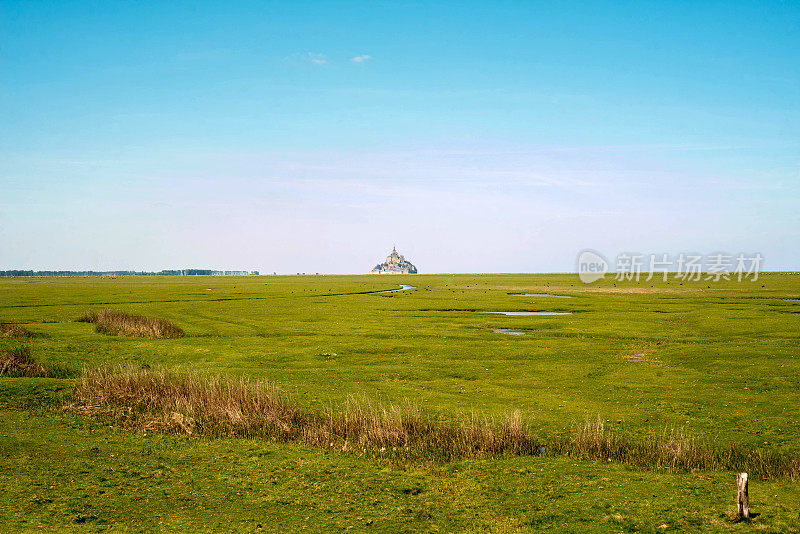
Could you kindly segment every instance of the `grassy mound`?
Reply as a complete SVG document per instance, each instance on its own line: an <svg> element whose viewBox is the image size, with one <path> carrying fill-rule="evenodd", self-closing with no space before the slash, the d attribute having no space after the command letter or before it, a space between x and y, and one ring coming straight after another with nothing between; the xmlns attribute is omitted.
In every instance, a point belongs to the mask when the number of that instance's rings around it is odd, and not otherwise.
<svg viewBox="0 0 800 534"><path fill-rule="evenodd" d="M74 374L66 369L46 366L36 362L32 355L30 347L25 346L9 349L0 355L0 377L19 377L42 378L66 378Z"/></svg>
<svg viewBox="0 0 800 534"><path fill-rule="evenodd" d="M16 324L0 323L0 338L21 339L31 338L36 337L36 334L32 332L20 325Z"/></svg>
<svg viewBox="0 0 800 534"><path fill-rule="evenodd" d="M120 311L106 309L99 311L88 311L76 321L96 324L96 332L111 335L118 335L149 338L154 339L179 338L185 335L184 331L169 320L128 314Z"/></svg>
<svg viewBox="0 0 800 534"><path fill-rule="evenodd" d="M412 405L382 407L363 400L351 399L343 405L317 413L301 407L275 386L265 381L219 377L207 379L193 374L161 370L107 367L85 373L74 391L74 409L88 415L109 415L125 426L140 429L218 437L259 437L281 442L300 442L320 447L379 452L392 451L405 457L485 457L507 452L519 455L535 454L542 445L523 430L518 415L499 422L472 418L453 424L429 417Z"/></svg>

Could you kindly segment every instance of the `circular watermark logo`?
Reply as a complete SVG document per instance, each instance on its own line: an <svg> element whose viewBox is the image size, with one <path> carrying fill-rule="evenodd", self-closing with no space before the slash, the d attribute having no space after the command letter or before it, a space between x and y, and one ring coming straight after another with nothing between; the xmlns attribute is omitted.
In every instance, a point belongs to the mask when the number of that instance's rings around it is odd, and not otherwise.
<svg viewBox="0 0 800 534"><path fill-rule="evenodd" d="M583 283L589 284L601 279L605 276L609 269L608 261L599 253L590 249L585 249L579 253L577 260L577 272L580 279Z"/></svg>

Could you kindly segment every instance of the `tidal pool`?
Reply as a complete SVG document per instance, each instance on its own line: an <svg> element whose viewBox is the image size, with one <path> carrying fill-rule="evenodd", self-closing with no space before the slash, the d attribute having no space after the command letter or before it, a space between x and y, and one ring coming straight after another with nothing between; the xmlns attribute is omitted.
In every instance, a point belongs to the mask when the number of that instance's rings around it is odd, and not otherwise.
<svg viewBox="0 0 800 534"><path fill-rule="evenodd" d="M658 362L652 361L647 359L648 353L639 353L630 356L626 356L625 359L627 362L636 363L641 363L658 364Z"/></svg>
<svg viewBox="0 0 800 534"><path fill-rule="evenodd" d="M517 336L521 336L525 335L525 332L512 330L508 329L498 329L493 331L496 333L499 333L507 335Z"/></svg>
<svg viewBox="0 0 800 534"><path fill-rule="evenodd" d="M372 293L390 293L416 289L416 286L407 285L405 284L401 284L400 287L401 288L389 290L376 291Z"/></svg>

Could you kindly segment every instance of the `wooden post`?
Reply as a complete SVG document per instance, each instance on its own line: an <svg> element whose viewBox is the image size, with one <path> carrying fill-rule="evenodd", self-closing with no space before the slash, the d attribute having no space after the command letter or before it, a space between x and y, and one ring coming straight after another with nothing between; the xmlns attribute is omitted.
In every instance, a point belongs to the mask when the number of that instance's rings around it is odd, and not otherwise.
<svg viewBox="0 0 800 534"><path fill-rule="evenodd" d="M748 491L748 477L747 473L739 473L737 476L737 509L738 517L741 518L746 519L750 517L750 509Z"/></svg>

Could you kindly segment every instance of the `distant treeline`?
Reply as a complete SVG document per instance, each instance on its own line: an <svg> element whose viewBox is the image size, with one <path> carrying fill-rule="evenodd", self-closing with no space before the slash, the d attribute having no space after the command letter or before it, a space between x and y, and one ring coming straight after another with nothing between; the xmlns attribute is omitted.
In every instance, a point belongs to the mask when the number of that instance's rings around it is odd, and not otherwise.
<svg viewBox="0 0 800 534"><path fill-rule="evenodd" d="M203 275L207 276L228 275L258 275L259 271L229 271L202 269L183 269L181 270L164 270L157 272L133 271L44 271L22 270L14 270L0 271L0 277L60 277L81 276L85 277L94 276L192 276Z"/></svg>

